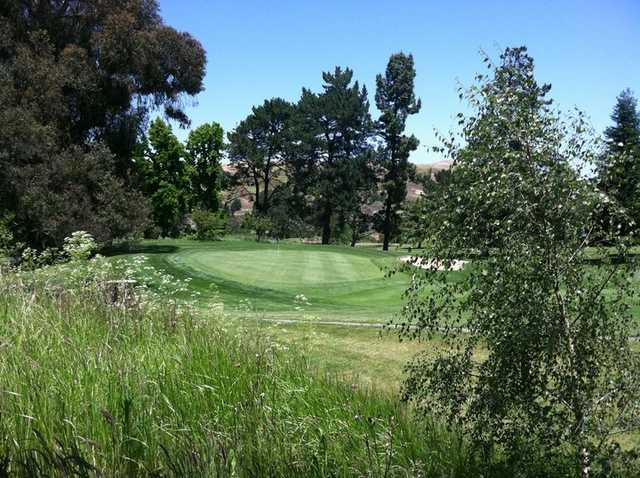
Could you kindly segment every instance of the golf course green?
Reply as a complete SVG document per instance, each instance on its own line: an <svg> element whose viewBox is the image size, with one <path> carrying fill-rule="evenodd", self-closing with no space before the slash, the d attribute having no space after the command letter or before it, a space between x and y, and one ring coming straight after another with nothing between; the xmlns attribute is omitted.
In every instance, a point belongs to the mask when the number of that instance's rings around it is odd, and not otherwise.
<svg viewBox="0 0 640 478"><path fill-rule="evenodd" d="M203 242L180 240L145 241L135 252L147 257L151 265L181 279L190 278L190 288L198 292L203 305L216 298L224 304L226 313L235 314L263 314L268 317L294 317L298 319L313 319L384 322L401 309L402 295L410 280L404 272L388 276L387 271L397 266L399 257L407 251L393 251L385 253L374 247L324 246L291 242L261 242L228 239L223 241Z"/></svg>

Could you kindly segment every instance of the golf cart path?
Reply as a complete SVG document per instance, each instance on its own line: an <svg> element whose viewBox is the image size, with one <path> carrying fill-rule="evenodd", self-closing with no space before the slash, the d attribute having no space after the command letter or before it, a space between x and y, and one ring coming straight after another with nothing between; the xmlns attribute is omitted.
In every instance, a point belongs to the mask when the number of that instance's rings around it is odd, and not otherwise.
<svg viewBox="0 0 640 478"><path fill-rule="evenodd" d="M382 328L386 326L386 323L359 322L345 321L311 320L301 319L286 319L264 318L255 318L256 322L266 322L274 324L283 325L289 324L294 325L306 324L307 325L334 326L370 328ZM630 336L629 340L633 342L640 341L640 336ZM465 333L468 332L468 328L462 328L461 332ZM392 323L388 328L393 328L395 327ZM410 326L410 328L414 328L417 326Z"/></svg>
<svg viewBox="0 0 640 478"><path fill-rule="evenodd" d="M295 319L287 319L265 318L257 318L254 320L278 324L293 324L297 325L300 324L315 325L334 326L357 327L380 328L384 327L387 324L383 323L362 322L344 321L317 320Z"/></svg>

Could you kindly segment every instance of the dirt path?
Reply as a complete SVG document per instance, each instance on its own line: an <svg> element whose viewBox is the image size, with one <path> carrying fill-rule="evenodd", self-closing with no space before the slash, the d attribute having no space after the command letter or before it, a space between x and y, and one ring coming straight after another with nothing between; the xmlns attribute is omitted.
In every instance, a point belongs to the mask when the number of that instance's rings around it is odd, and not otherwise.
<svg viewBox="0 0 640 478"><path fill-rule="evenodd" d="M291 324L300 325L304 324L309 325L336 326L354 327L375 328L381 328L386 324L382 323L362 322L338 321L315 320L297 319L287 319L265 318L257 318L256 321L261 321L278 324Z"/></svg>
<svg viewBox="0 0 640 478"><path fill-rule="evenodd" d="M360 322L338 321L325 321L321 320L317 321L316 320L312 321L303 319L278 319L260 318L254 320L283 325L291 324L292 325L309 325L332 326L356 327L369 328L382 328L386 325L382 323ZM630 336L629 339L632 342L636 342L640 341L640 336ZM464 333L468 332L468 328L464 327L459 330ZM416 326L409 326L413 329Z"/></svg>

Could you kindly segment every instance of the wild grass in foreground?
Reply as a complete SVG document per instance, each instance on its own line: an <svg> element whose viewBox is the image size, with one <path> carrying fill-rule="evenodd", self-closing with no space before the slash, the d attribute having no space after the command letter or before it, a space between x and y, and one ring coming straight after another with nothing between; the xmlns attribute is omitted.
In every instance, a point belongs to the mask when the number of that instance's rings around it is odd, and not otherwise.
<svg viewBox="0 0 640 478"><path fill-rule="evenodd" d="M396 400L321 378L311 373L305 359L295 351L285 350L264 338L222 330L213 320L195 316L189 309L169 302L140 302L126 307L108 304L113 298L91 280L77 282L70 290L52 281L10 274L0 280L0 476L135 476L473 476L477 470L460 436L432 423L415 423Z"/></svg>

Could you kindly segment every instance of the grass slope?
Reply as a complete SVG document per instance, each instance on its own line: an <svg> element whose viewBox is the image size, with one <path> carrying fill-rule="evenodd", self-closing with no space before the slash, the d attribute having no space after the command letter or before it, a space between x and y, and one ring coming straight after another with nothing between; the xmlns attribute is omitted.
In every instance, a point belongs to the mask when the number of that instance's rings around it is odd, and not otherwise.
<svg viewBox="0 0 640 478"><path fill-rule="evenodd" d="M329 380L315 373L306 358L293 348L286 349L254 331L223 330L213 317L195 317L160 303L157 307L125 310L107 305L100 290L85 286L69 292L46 283L26 284L0 275L0 476L190 476L222 477L365 476L378 477L433 476L481 476L472 455L460 436L426 419L414 423L408 411L393 397Z"/></svg>

